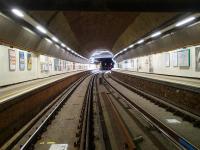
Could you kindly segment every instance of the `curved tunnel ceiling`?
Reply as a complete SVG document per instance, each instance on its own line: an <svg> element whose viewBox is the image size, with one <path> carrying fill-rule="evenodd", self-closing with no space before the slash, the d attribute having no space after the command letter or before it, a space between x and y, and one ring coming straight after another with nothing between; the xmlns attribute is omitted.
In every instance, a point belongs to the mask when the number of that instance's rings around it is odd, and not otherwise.
<svg viewBox="0 0 200 150"><path fill-rule="evenodd" d="M134 41L140 38L149 32L155 29L167 21L181 13L174 13L156 12L152 13L144 12L91 12L81 11L30 11L29 14L35 19L46 27L54 34L60 39L68 45L79 53L89 58L95 49L106 49L110 50L114 54L130 44Z"/></svg>

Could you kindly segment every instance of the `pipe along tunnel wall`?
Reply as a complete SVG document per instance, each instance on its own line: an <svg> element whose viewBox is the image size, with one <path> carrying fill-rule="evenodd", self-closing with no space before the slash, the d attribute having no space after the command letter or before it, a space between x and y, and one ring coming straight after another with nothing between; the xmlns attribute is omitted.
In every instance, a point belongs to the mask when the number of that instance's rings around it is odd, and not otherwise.
<svg viewBox="0 0 200 150"><path fill-rule="evenodd" d="M0 125L0 145L1 145L9 138L18 131L36 115L47 105L66 89L68 86L83 76L89 73L89 71L85 71L85 72L78 73L74 75L69 76L65 78L49 84L27 93L23 95L19 96L0 105L0 116L1 120Z"/></svg>

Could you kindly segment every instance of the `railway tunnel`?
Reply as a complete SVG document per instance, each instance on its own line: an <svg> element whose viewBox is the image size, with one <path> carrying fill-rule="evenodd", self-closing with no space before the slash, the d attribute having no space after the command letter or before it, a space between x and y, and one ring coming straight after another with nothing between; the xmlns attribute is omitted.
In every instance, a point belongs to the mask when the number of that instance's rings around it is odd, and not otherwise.
<svg viewBox="0 0 200 150"><path fill-rule="evenodd" d="M167 1L147 0L135 1L131 0L87 1L60 0L54 1L43 0L39 1L28 1L0 0L0 150L95 150L196 150L200 149L200 16L199 1L195 0L172 0Z"/></svg>

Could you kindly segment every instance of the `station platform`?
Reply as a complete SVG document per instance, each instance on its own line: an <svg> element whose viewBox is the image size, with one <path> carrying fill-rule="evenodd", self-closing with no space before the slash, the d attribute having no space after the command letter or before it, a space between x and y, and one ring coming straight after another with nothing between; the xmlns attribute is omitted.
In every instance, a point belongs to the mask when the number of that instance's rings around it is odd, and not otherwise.
<svg viewBox="0 0 200 150"><path fill-rule="evenodd" d="M192 78L182 77L166 75L157 74L149 73L137 72L129 70L117 69L112 69L112 71L118 72L126 74L140 77L149 79L154 80L165 82L181 85L193 88L199 89L200 87L200 79L196 79Z"/></svg>
<svg viewBox="0 0 200 150"><path fill-rule="evenodd" d="M12 85L11 85L4 87L0 88L0 104L4 103L13 98L29 92L46 85L54 82L67 77L73 75L77 74L78 73L84 72L83 70L79 70L79 71L68 72L63 74L60 74L44 78L40 79L36 79L31 81L28 81Z"/></svg>

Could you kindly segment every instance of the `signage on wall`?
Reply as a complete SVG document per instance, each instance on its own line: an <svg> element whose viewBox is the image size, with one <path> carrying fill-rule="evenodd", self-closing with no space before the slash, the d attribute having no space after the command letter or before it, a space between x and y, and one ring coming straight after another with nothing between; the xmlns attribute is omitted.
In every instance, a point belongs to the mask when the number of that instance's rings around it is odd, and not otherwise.
<svg viewBox="0 0 200 150"><path fill-rule="evenodd" d="M55 58L54 61L54 69L55 71L59 71L59 59Z"/></svg>
<svg viewBox="0 0 200 150"><path fill-rule="evenodd" d="M196 47L195 50L195 58L196 68L195 66L196 70L196 71L200 71L200 47Z"/></svg>
<svg viewBox="0 0 200 150"><path fill-rule="evenodd" d="M176 67L178 66L178 56L177 52L173 52L172 55L173 66Z"/></svg>
<svg viewBox="0 0 200 150"><path fill-rule="evenodd" d="M189 67L190 65L190 50L188 49L184 49L186 50L178 51L178 65L181 67Z"/></svg>
<svg viewBox="0 0 200 150"><path fill-rule="evenodd" d="M15 71L16 69L16 54L15 50L11 49L8 50L9 56L9 70L11 71Z"/></svg>
<svg viewBox="0 0 200 150"><path fill-rule="evenodd" d="M170 67L170 53L164 53L164 62L166 67Z"/></svg>
<svg viewBox="0 0 200 150"><path fill-rule="evenodd" d="M153 56L151 54L149 57L149 72L153 72Z"/></svg>
<svg viewBox="0 0 200 150"><path fill-rule="evenodd" d="M25 69L25 61L24 52L19 51L19 69L22 71L26 70Z"/></svg>
<svg viewBox="0 0 200 150"><path fill-rule="evenodd" d="M31 70L32 68L32 57L31 53L27 53L27 70Z"/></svg>

